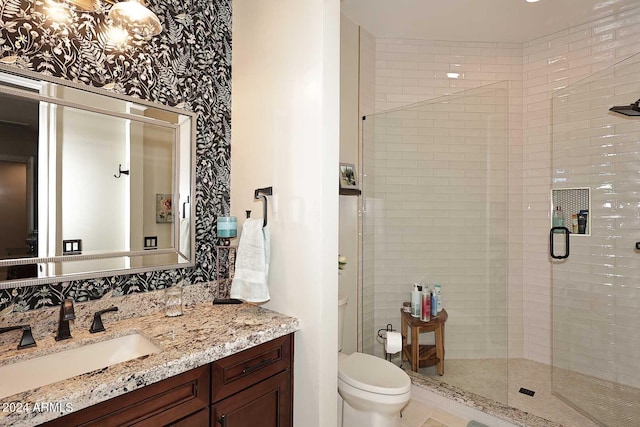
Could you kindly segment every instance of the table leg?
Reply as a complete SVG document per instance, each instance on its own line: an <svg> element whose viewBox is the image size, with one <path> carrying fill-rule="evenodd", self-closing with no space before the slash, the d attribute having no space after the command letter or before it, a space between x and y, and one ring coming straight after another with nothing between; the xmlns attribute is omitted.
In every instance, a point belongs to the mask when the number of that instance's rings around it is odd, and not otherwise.
<svg viewBox="0 0 640 427"><path fill-rule="evenodd" d="M418 373L419 365L419 327L415 326L412 329L412 339L411 343L412 353L412 358L411 362L413 371Z"/></svg>
<svg viewBox="0 0 640 427"><path fill-rule="evenodd" d="M404 315L402 315L401 318L401 335L402 339L401 352L401 363L404 362L405 352L404 348L407 343L407 323L406 323Z"/></svg>
<svg viewBox="0 0 640 427"><path fill-rule="evenodd" d="M440 324L435 330L435 334L436 356L438 359L437 367L437 371L440 376L444 375L444 324Z"/></svg>

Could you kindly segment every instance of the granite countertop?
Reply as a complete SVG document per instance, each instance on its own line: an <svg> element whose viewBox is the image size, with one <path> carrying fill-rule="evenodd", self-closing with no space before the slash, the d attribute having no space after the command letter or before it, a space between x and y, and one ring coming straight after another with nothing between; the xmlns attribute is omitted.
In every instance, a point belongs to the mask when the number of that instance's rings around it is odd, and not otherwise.
<svg viewBox="0 0 640 427"><path fill-rule="evenodd" d="M300 326L297 319L252 304L226 305L212 305L210 299L185 306L183 316L169 318L160 310L145 310L152 312L142 316L116 319L107 314L103 316L106 332L91 335L86 327L71 326L72 339L59 342L55 341L52 334L42 337L36 336L37 347L23 350L15 350L15 338L11 346L0 343L0 366L31 358L125 335L141 333L163 350L159 353L121 363L55 383L0 399L0 425L36 425L109 399L187 371L298 330ZM42 410L44 404L56 405L57 411L36 411L37 403ZM81 320L82 325L86 326L87 320ZM91 312L100 308L92 307Z"/></svg>

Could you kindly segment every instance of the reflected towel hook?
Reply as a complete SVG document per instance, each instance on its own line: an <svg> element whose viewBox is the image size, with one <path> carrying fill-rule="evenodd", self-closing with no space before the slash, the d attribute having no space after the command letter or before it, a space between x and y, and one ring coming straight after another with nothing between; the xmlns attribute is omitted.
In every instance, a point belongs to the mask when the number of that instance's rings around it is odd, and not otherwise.
<svg viewBox="0 0 640 427"><path fill-rule="evenodd" d="M190 196L188 195L186 200L182 205L182 217L183 219L186 218L186 205L189 204L190 204Z"/></svg>
<svg viewBox="0 0 640 427"><path fill-rule="evenodd" d="M268 195L272 195L272 187L266 187L264 188L256 189L254 193L254 199L264 198L263 199L263 227L267 227L267 197Z"/></svg>
<svg viewBox="0 0 640 427"><path fill-rule="evenodd" d="M130 170L122 170L121 164L119 164L118 176L114 174L115 179L116 178L120 178L122 174L127 175L129 175L130 174Z"/></svg>

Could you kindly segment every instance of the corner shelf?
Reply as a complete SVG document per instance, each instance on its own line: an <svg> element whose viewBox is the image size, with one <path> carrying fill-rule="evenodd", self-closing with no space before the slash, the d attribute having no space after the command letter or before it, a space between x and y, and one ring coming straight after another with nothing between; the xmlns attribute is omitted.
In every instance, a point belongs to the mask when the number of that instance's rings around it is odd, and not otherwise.
<svg viewBox="0 0 640 427"><path fill-rule="evenodd" d="M340 195L353 196L358 196L361 194L361 190L359 189L353 189L341 188L339 189L339 193Z"/></svg>

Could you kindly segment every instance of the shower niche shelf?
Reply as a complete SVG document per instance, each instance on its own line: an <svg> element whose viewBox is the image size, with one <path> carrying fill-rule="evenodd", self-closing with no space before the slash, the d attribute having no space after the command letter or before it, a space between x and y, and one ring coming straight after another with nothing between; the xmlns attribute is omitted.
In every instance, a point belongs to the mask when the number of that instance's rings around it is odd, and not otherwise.
<svg viewBox="0 0 640 427"><path fill-rule="evenodd" d="M340 188L339 190L339 194L341 195L352 196L358 196L361 194L361 190L359 189L344 188Z"/></svg>
<svg viewBox="0 0 640 427"><path fill-rule="evenodd" d="M570 230L571 235L580 236L590 236L591 222L590 187L577 187L575 188L560 188L551 190L551 219L550 217L551 226L553 226L553 213L558 206L561 207L564 226ZM573 224L572 215L577 214L584 209L588 211L585 233L579 233L574 229Z"/></svg>

